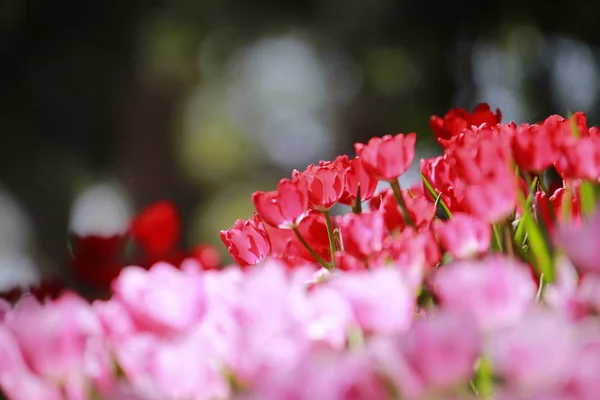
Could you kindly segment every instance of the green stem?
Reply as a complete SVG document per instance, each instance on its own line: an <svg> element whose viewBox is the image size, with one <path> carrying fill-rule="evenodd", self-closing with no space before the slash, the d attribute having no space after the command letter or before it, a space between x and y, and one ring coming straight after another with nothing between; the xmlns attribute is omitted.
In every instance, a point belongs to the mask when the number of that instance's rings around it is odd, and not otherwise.
<svg viewBox="0 0 600 400"><path fill-rule="evenodd" d="M542 190L543 191L548 195L550 195L549 190L541 176L538 178L538 182L537 180L539 186Z"/></svg>
<svg viewBox="0 0 600 400"><path fill-rule="evenodd" d="M353 207L353 213L356 214L360 214L362 211L361 192L360 184L359 182L358 186L356 198L355 203Z"/></svg>
<svg viewBox="0 0 600 400"><path fill-rule="evenodd" d="M422 172L421 171L421 176L422 180L424 183L426 188L431 195L431 196L435 198L439 198L439 205L449 219L452 218L452 213L441 198L441 191L438 195L430 183L426 178Z"/></svg>
<svg viewBox="0 0 600 400"><path fill-rule="evenodd" d="M535 191L535 187L534 182L536 182L545 194L546 204L549 213L552 221L556 225L557 217L554 208L550 199L550 195L549 191L543 182L543 179L538 179L536 176L532 181L531 175L525 172L524 177L527 184L531 189L529 190Z"/></svg>
<svg viewBox="0 0 600 400"><path fill-rule="evenodd" d="M389 182L393 191L395 197L401 209L405 223L412 228L416 228L416 226L409 214L407 206L401 193L401 189L398 181L397 180Z"/></svg>
<svg viewBox="0 0 600 400"><path fill-rule="evenodd" d="M331 265L332 269L336 269L335 260L335 253L336 249L334 232L332 223L329 212L327 209L326 211L322 211L325 217L328 235L329 239L331 258ZM360 201L360 199L356 200Z"/></svg>
<svg viewBox="0 0 600 400"><path fill-rule="evenodd" d="M537 176L530 185L528 182L529 194L524 202L523 209L523 214L527 213L531 206L534 197L535 185L537 185ZM525 234L525 225L523 222L523 216L521 216L521 220L519 224L515 233L515 239L518 245L521 246L524 244ZM521 190L519 193L520 198L525 198L524 194Z"/></svg>
<svg viewBox="0 0 600 400"><path fill-rule="evenodd" d="M498 228L498 224L494 224L492 225L493 231L493 248L500 251L501 252L503 252L502 238Z"/></svg>
<svg viewBox="0 0 600 400"><path fill-rule="evenodd" d="M511 229L512 224L510 221L506 221L503 223L504 237L504 247L509 255L512 256L514 255L514 249L513 234L512 227Z"/></svg>
<svg viewBox="0 0 600 400"><path fill-rule="evenodd" d="M479 396L478 390L477 389L473 380L470 380L469 383L470 389L474 395Z"/></svg>
<svg viewBox="0 0 600 400"><path fill-rule="evenodd" d="M544 289L544 275L542 272L540 275L539 283L539 287L536 296L536 302L538 302L538 303L542 301Z"/></svg>
<svg viewBox="0 0 600 400"><path fill-rule="evenodd" d="M301 235L297 227L292 227L293 230L299 240L303 245L309 252L324 268L328 269L332 269L331 265L328 263L321 257L317 254Z"/></svg>

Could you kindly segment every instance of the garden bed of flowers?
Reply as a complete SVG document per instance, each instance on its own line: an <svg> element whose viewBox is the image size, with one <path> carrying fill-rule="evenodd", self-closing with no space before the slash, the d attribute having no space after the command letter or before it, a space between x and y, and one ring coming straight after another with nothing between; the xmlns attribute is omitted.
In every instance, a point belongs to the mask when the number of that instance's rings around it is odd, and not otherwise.
<svg viewBox="0 0 600 400"><path fill-rule="evenodd" d="M430 119L431 129L445 152L440 157L420 160L422 184L403 188L398 180L415 160L415 133L390 135L355 145L356 157L342 156L310 166L280 181L275 191L254 193L252 197L257 213L221 232L221 238L237 265L207 268L202 258L179 255L177 260L155 257L142 265L113 268L110 299L89 302L69 291L41 301L29 295L0 303L0 387L6 398L17 400L149 399L166 400L227 399L284 400L363 399L600 399L600 213L596 213L600 167L600 130L588 126L583 112L566 118L554 115L536 124L501 123L501 113L481 103L471 113L460 108ZM332 206L347 205L348 214L332 217ZM375 193L379 182L388 182L389 188ZM162 240L148 247L169 249Z"/></svg>

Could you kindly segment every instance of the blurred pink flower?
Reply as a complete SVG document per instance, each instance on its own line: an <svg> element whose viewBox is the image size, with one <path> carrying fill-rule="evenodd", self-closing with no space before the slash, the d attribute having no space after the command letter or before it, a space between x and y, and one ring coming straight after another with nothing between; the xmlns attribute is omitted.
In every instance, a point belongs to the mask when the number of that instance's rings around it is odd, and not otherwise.
<svg viewBox="0 0 600 400"><path fill-rule="evenodd" d="M576 363L575 354L577 342L574 330L567 320L546 310L538 310L525 316L519 325L514 326L506 331L499 331L490 337L487 343L487 352L492 363L494 374L503 379L507 386L519 393L526 395L556 393L557 389L567 380L573 367Z"/></svg>
<svg viewBox="0 0 600 400"><path fill-rule="evenodd" d="M328 284L346 298L352 308L356 322L365 332L382 334L406 331L411 325L415 301L412 289L406 281L401 271L395 268L378 268L372 270L341 274L331 280Z"/></svg>
<svg viewBox="0 0 600 400"><path fill-rule="evenodd" d="M5 395L12 400L62 400L63 398L58 388L53 385L31 371L23 358L17 341L13 334L4 326L0 325L0 385Z"/></svg>
<svg viewBox="0 0 600 400"><path fill-rule="evenodd" d="M451 388L460 383L467 383L473 374L475 360L478 356L480 347L480 339L476 324L468 315L453 313L445 313L436 312L428 314L426 319L418 320L415 325L408 333L402 342L403 352L409 364L429 389L440 389Z"/></svg>
<svg viewBox="0 0 600 400"><path fill-rule="evenodd" d="M558 246L562 248L575 266L581 272L592 272L600 275L600 247L597 240L600 236L600 212L596 212L594 216L589 220L582 223L580 227L566 224L562 226L557 230L555 239Z"/></svg>
<svg viewBox="0 0 600 400"><path fill-rule="evenodd" d="M533 306L536 293L536 288L526 265L512 258L496 255L491 255L480 261L459 261L446 265L439 269L435 276L435 292L440 300L442 309L467 312L472 316L482 329L488 331L513 325L520 322L526 312Z"/></svg>
<svg viewBox="0 0 600 400"><path fill-rule="evenodd" d="M197 271L190 270L182 271L169 264L160 262L155 264L148 270L138 267L129 267L123 270L117 279L113 281L112 288L116 299L121 302L128 311L139 329L148 330L158 333L165 334L184 331L201 319L205 311L205 296L203 284L203 275Z"/></svg>
<svg viewBox="0 0 600 400"><path fill-rule="evenodd" d="M89 380L110 384L112 371L106 352L96 350L104 348L104 337L101 325L88 303L74 294L66 292L56 300L41 304L32 297L26 297L11 311L6 314L4 323L13 334L26 362L35 373L48 380L63 386L71 398L78 398L88 392Z"/></svg>

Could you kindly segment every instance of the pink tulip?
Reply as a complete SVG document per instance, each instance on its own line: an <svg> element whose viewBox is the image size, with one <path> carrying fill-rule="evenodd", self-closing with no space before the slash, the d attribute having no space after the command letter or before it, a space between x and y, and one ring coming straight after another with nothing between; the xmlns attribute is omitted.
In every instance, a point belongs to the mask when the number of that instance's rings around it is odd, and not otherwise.
<svg viewBox="0 0 600 400"><path fill-rule="evenodd" d="M0 298L0 324L4 319L4 317L7 312L12 308L9 302L5 300Z"/></svg>
<svg viewBox="0 0 600 400"><path fill-rule="evenodd" d="M519 323L527 311L533 306L536 293L536 288L528 270L527 266L511 258L494 255L479 261L458 261L440 268L435 277L435 293L439 298L443 309L466 312L471 315L481 328L487 331L498 329Z"/></svg>
<svg viewBox="0 0 600 400"><path fill-rule="evenodd" d="M491 226L487 223L464 213L455 213L450 220L443 222L437 220L435 226L435 232L442 248L449 253L456 259L463 259L483 254L489 250L491 243Z"/></svg>
<svg viewBox="0 0 600 400"><path fill-rule="evenodd" d="M514 326L506 331L499 331L491 337L487 345L487 350L493 366L494 373L505 381L509 387L522 394L553 393L561 384L566 381L572 368L576 365L575 352L577 343L572 326L564 319L547 311L537 311L526 316L519 325Z"/></svg>
<svg viewBox="0 0 600 400"><path fill-rule="evenodd" d="M257 191L252 196L254 204L259 215L269 225L283 229L290 229L298 225L305 216L308 210L309 203L308 189L305 180L292 181L288 179L282 179L279 183L276 191L266 192Z"/></svg>
<svg viewBox="0 0 600 400"><path fill-rule="evenodd" d="M476 359L479 353L480 345L479 333L473 320L466 315L436 312L428 314L426 319L418 320L402 342L403 352L408 362L427 387L431 389L445 389L454 387L459 384L468 382L472 375Z"/></svg>
<svg viewBox="0 0 600 400"><path fill-rule="evenodd" d="M65 385L82 385L81 390L85 390L86 373L92 372L96 375L109 374L108 370L87 371L86 367L90 365L90 361L94 360L94 364L102 366L102 360L97 358L97 354L93 354L93 349L98 346L103 346L103 331L99 321L88 304L82 299L71 293L65 293L59 299L41 305L32 297L27 297L22 300L13 311L6 314L4 323L14 336L26 362L35 373L54 382L60 382Z"/></svg>
<svg viewBox="0 0 600 400"><path fill-rule="evenodd" d="M334 162L322 162L317 166L312 164L303 172L294 171L293 179L297 181L301 180L305 182L308 189L309 200L311 208L321 211L327 211L340 200L345 193L346 181L346 171L347 157L338 157Z"/></svg>
<svg viewBox="0 0 600 400"><path fill-rule="evenodd" d="M125 268L113 283L112 288L115 296L129 312L139 329L148 330L158 333L180 332L189 328L201 319L205 311L205 295L203 285L203 275L197 272L189 271L181 271L166 263L157 263L148 270L137 267L131 267Z"/></svg>
<svg viewBox="0 0 600 400"><path fill-rule="evenodd" d="M415 300L411 288L401 272L394 268L380 268L372 270L341 274L327 284L346 298L352 308L356 322L361 328L367 332L384 334L404 331L408 329L411 323Z"/></svg>
<svg viewBox="0 0 600 400"><path fill-rule="evenodd" d="M354 145L357 156L361 158L364 167L368 174L377 180L394 181L406 172L414 159L416 136L415 132L406 135L402 134L398 134L394 136L388 135L381 138L377 137L370 139L366 145L359 143Z"/></svg>
<svg viewBox="0 0 600 400"><path fill-rule="evenodd" d="M597 239L600 235L600 212L596 212L594 216L589 221L585 222L579 227L567 225L560 227L556 233L556 243L564 250L566 254L578 270L582 272L591 272L596 274L600 274L600 246L597 245Z"/></svg>
<svg viewBox="0 0 600 400"><path fill-rule="evenodd" d="M383 247L383 243L386 232L383 218L380 213L370 212L371 213L353 214L349 214L336 218L336 222L340 232L345 251L355 257L362 260L366 260L370 255L381 251Z"/></svg>
<svg viewBox="0 0 600 400"><path fill-rule="evenodd" d="M255 212L254 217L246 221L238 219L230 229L220 231L220 236L229 253L236 262L241 266L255 265L267 257L271 251L271 243L264 225Z"/></svg>
<svg viewBox="0 0 600 400"><path fill-rule="evenodd" d="M17 341L13 334L4 326L0 324L0 387L4 393L9 399L20 400L63 400L58 388L32 372L29 368L24 359Z"/></svg>

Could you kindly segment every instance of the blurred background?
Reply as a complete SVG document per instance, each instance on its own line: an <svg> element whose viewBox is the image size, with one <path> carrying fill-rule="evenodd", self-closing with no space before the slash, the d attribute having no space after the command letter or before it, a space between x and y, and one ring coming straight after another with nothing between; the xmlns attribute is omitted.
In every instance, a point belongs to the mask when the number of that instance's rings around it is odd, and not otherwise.
<svg viewBox="0 0 600 400"><path fill-rule="evenodd" d="M436 2L389 0L253 0L90 1L2 0L0 4L0 225L0 289L37 280L41 274L63 272L68 260L67 232L109 234L126 229L129 218L147 204L164 199L173 201L182 216L182 247L202 242L214 244L224 253L217 231L230 227L236 219L252 216L251 192L275 188L278 180L309 164L344 153L352 155L352 144L382 134L417 131L420 158L439 153L428 126L429 115L442 115L451 107L471 108L482 100L503 111L504 121L535 122L551 114L584 110L593 124L597 123L600 51L600 2L583 1L561 2L500 0ZM407 180L419 179L414 170Z"/></svg>

